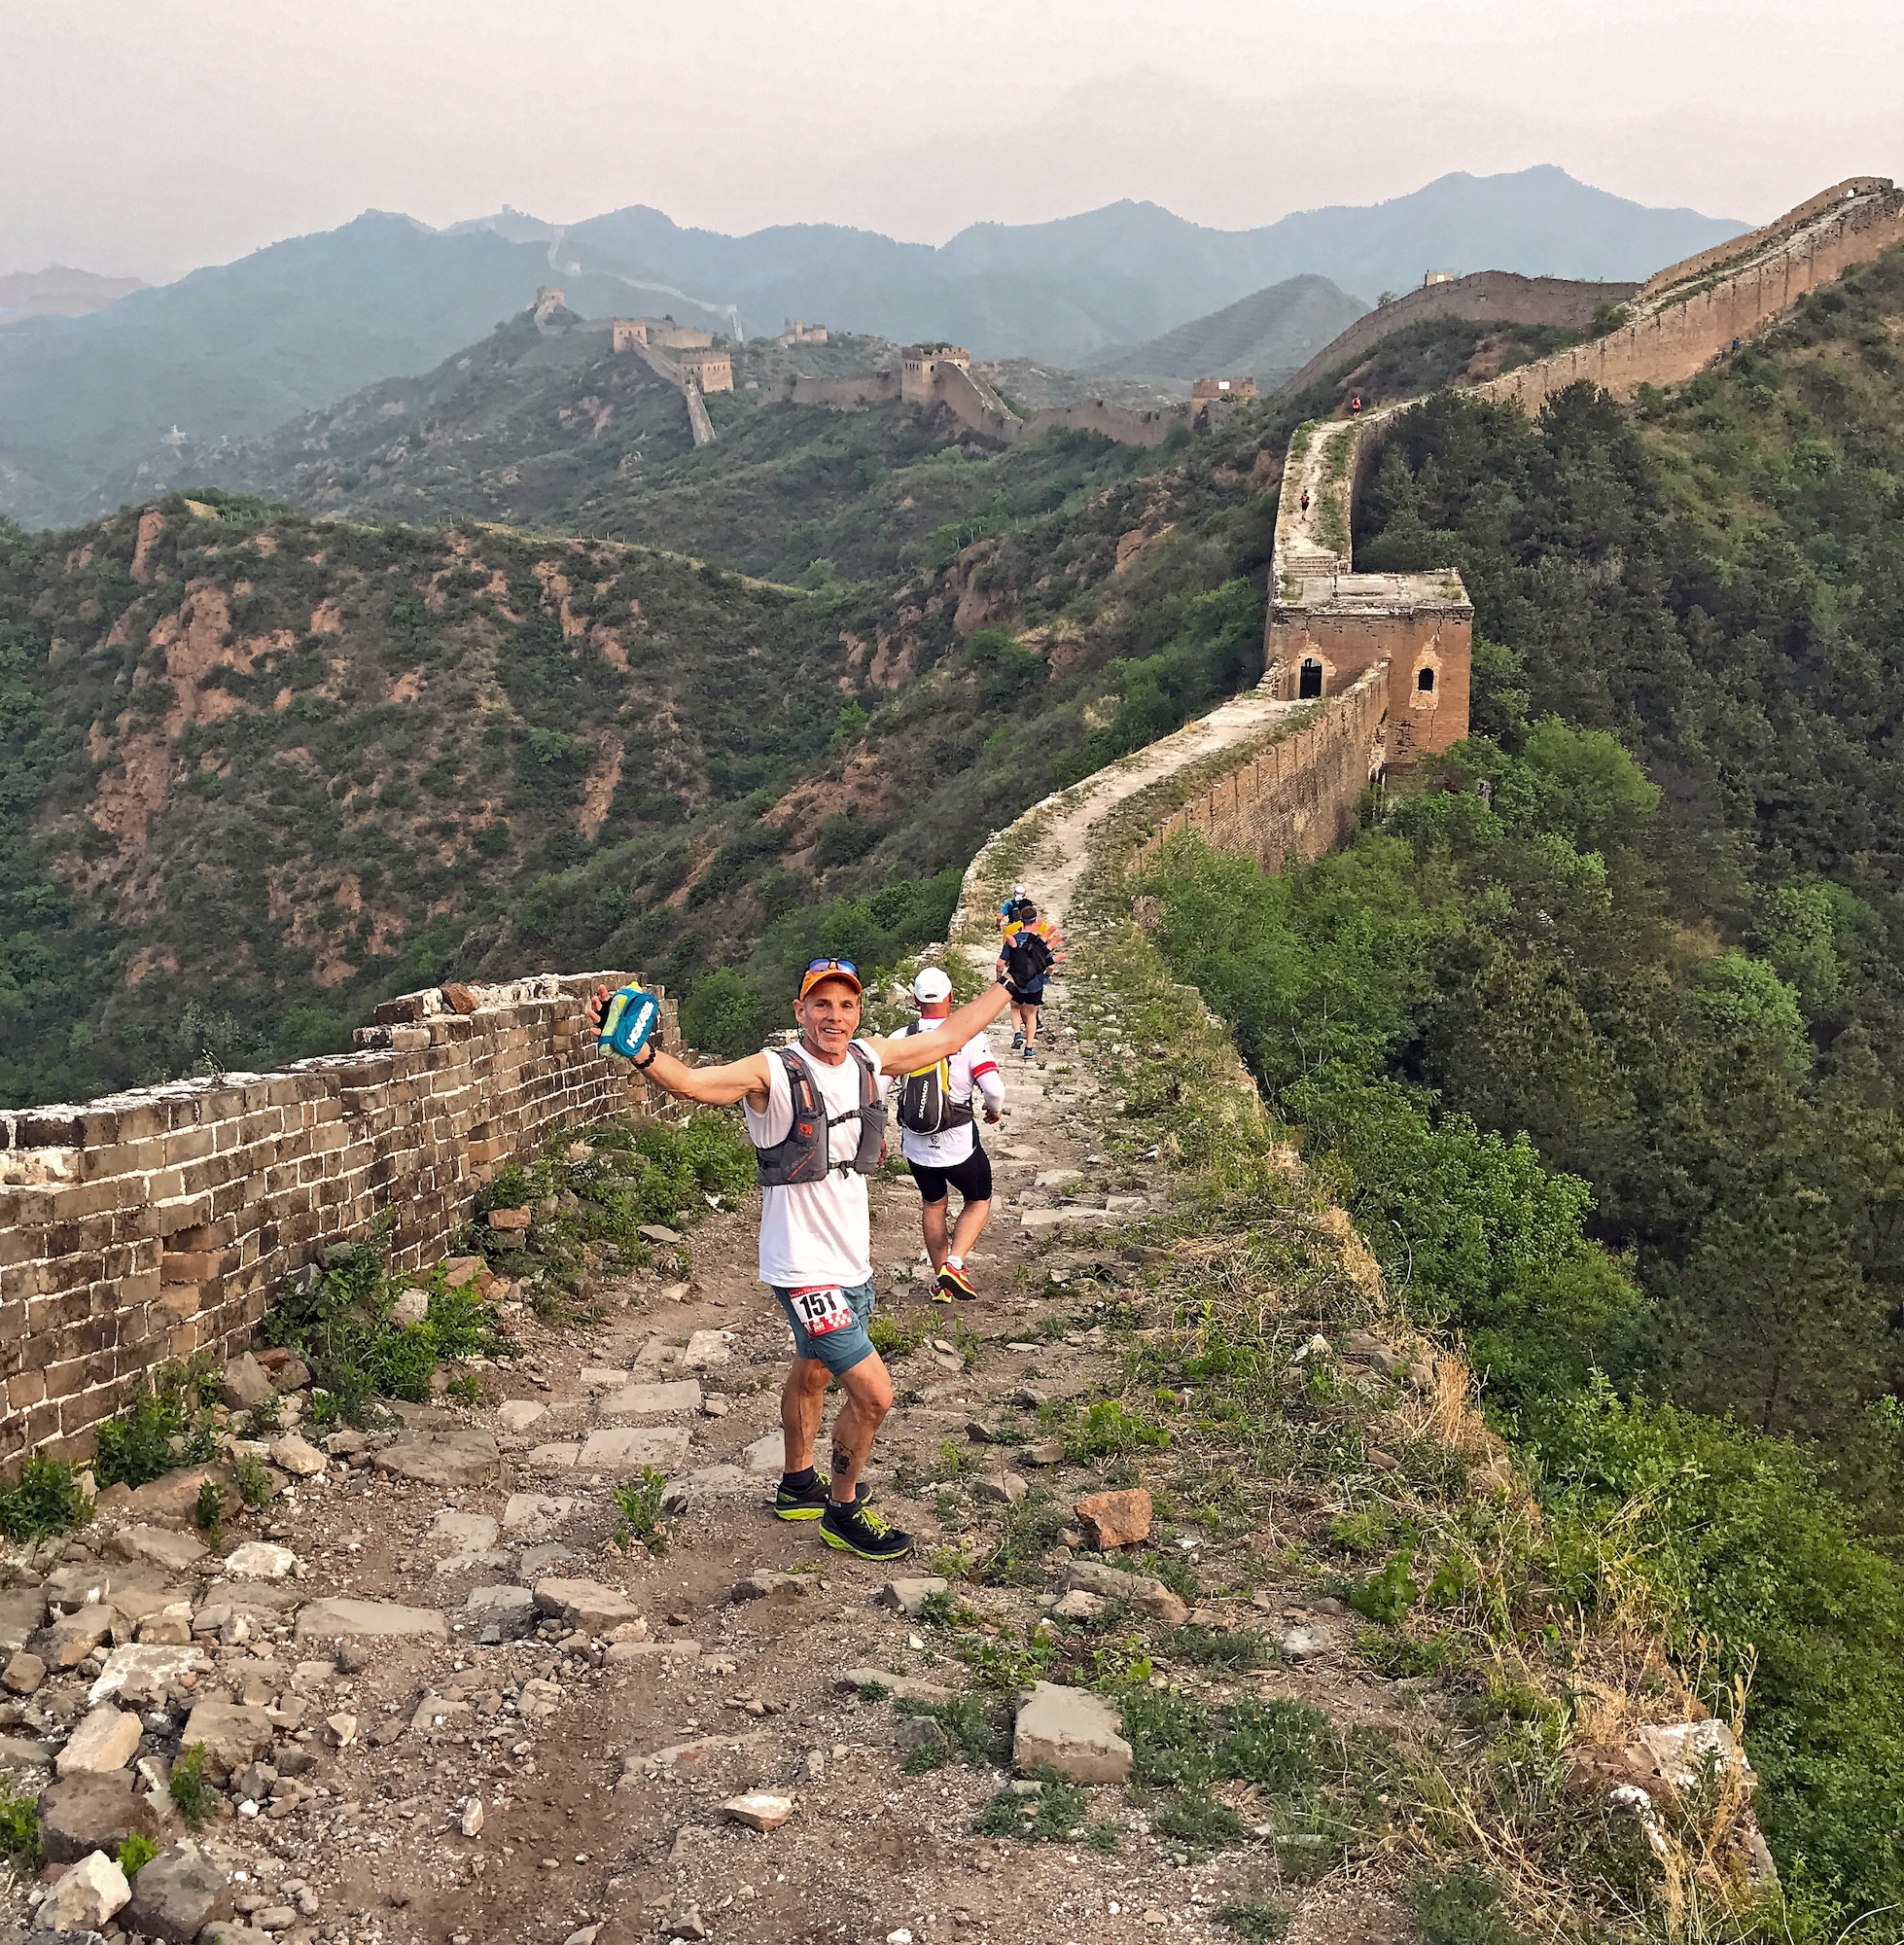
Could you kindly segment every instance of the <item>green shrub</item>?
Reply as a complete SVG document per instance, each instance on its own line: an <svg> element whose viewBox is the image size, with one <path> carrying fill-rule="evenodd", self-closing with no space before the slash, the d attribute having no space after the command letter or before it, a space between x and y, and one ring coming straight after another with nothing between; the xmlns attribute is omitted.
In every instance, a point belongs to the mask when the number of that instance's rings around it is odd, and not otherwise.
<svg viewBox="0 0 1904 1945"><path fill-rule="evenodd" d="M1209 1667L1233 1672L1264 1666L1274 1658L1263 1634L1252 1629L1225 1629L1188 1623L1172 1631L1169 1649L1175 1654Z"/></svg>
<svg viewBox="0 0 1904 1945"><path fill-rule="evenodd" d="M1093 1400L1081 1418L1066 1426L1064 1435L1067 1452L1075 1462L1087 1464L1104 1459L1167 1448L1172 1435L1167 1428L1146 1421L1115 1399Z"/></svg>
<svg viewBox="0 0 1904 1945"><path fill-rule="evenodd" d="M126 1411L100 1428L92 1470L100 1488L123 1484L136 1489L177 1467L209 1463L219 1450L198 1372L175 1364L156 1373L149 1389Z"/></svg>
<svg viewBox="0 0 1904 1945"><path fill-rule="evenodd" d="M1501 1889L1495 1879L1475 1865L1463 1864L1445 1875L1425 1875L1415 1884L1409 1898L1420 1928L1423 1945L1531 1945L1525 1934L1512 1926L1500 1908Z"/></svg>
<svg viewBox="0 0 1904 1945"><path fill-rule="evenodd" d="M667 1484L666 1476L651 1467L644 1466L640 1480L614 1487L612 1496L621 1516L624 1536L640 1540L658 1557L667 1550L667 1536L661 1521L661 1503Z"/></svg>
<svg viewBox="0 0 1904 1945"><path fill-rule="evenodd" d="M1380 1572L1364 1580L1351 1590L1348 1597L1351 1605L1367 1618L1385 1626L1393 1626L1399 1622L1419 1600L1421 1589L1412 1574L1413 1551L1405 1548L1393 1555Z"/></svg>
<svg viewBox="0 0 1904 1945"><path fill-rule="evenodd" d="M1219 1907L1217 1915L1219 1923L1252 1945L1272 1945L1284 1936L1289 1923L1289 1916L1285 1908L1265 1900L1232 1900Z"/></svg>
<svg viewBox="0 0 1904 1945"><path fill-rule="evenodd" d="M264 1504L271 1496L271 1476L269 1470L255 1454L243 1454L238 1457L232 1467L234 1483L243 1503L249 1508L255 1509Z"/></svg>
<svg viewBox="0 0 1904 1945"><path fill-rule="evenodd" d="M169 1784L169 1793L172 1801L190 1827L196 1830L216 1814L221 1794L209 1772L207 1753L203 1743L197 1743L183 1750L173 1766Z"/></svg>
<svg viewBox="0 0 1904 1945"><path fill-rule="evenodd" d="M159 1854L159 1846L142 1833L134 1832L125 1837L118 1847L117 1861L128 1880Z"/></svg>
<svg viewBox="0 0 1904 1945"><path fill-rule="evenodd" d="M902 1767L908 1775L922 1773L955 1759L976 1768L998 1768L1008 1760L1010 1749L1008 1722L1003 1713L974 1697L963 1697L946 1704L930 1704L901 1700L895 1706L901 1715L930 1718L937 1723L944 1737L938 1744L922 1744L909 1750Z"/></svg>
<svg viewBox="0 0 1904 1945"><path fill-rule="evenodd" d="M1233 1845L1245 1835L1248 1827L1236 1813L1210 1795L1194 1791L1175 1791L1151 1821L1153 1830L1160 1835L1175 1840L1199 1854Z"/></svg>
<svg viewBox="0 0 1904 1945"><path fill-rule="evenodd" d="M408 1275L388 1275L383 1251L372 1243L334 1256L327 1266L281 1292L264 1326L273 1341L295 1351L312 1370L313 1415L320 1425L339 1419L364 1424L377 1397L391 1397L421 1403L431 1397L430 1377L441 1363L466 1357L503 1355L509 1344L493 1307L477 1296L473 1281L452 1291L441 1264L428 1281L428 1310L422 1323L405 1328L391 1317L399 1293L418 1280Z"/></svg>
<svg viewBox="0 0 1904 1945"><path fill-rule="evenodd" d="M0 1776L0 1857L21 1878L36 1876L45 1862L37 1802L35 1796L17 1793L10 1779Z"/></svg>
<svg viewBox="0 0 1904 1945"><path fill-rule="evenodd" d="M194 1503L193 1515L194 1523L206 1537L208 1544L215 1547L222 1538L226 1497L224 1490L213 1480L202 1481Z"/></svg>
<svg viewBox="0 0 1904 1945"><path fill-rule="evenodd" d="M27 1459L13 1485L0 1485L0 1535L16 1540L37 1539L86 1524L91 1518L91 1506L79 1486L79 1468L36 1454Z"/></svg>
<svg viewBox="0 0 1904 1945"><path fill-rule="evenodd" d="M1108 1852L1117 1849L1118 1836L1113 1826L1089 1824L1090 1800L1086 1791L1046 1769L1030 1782L1036 1786L1005 1786L992 1800L973 1825L974 1833L1034 1843L1085 1841L1092 1849Z"/></svg>

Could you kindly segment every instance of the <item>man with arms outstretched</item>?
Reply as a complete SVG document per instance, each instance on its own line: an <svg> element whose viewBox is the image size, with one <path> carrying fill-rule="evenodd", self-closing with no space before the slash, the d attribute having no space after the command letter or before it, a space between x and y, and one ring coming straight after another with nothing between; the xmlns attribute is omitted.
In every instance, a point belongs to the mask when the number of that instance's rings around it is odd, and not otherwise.
<svg viewBox="0 0 1904 1945"><path fill-rule="evenodd" d="M859 1039L862 982L852 961L823 958L808 965L793 1011L800 1030L797 1043L718 1066L691 1068L649 1040L632 1064L673 1097L717 1107L742 1103L748 1132L757 1149L763 1192L758 1275L772 1291L793 1331L795 1354L781 1396L785 1470L775 1503L780 1518L819 1519L826 1543L877 1562L901 1558L913 1542L867 1506L858 1485L875 1434L894 1402L891 1379L867 1332L874 1306L866 1178L879 1167L884 1149L888 1067L901 1071L949 1056L1002 1014L1009 1001L1002 984L920 1035ZM848 1395L834 1424L829 1477L812 1464L827 1390L835 1377ZM590 1009L598 1027L611 999L604 988Z"/></svg>

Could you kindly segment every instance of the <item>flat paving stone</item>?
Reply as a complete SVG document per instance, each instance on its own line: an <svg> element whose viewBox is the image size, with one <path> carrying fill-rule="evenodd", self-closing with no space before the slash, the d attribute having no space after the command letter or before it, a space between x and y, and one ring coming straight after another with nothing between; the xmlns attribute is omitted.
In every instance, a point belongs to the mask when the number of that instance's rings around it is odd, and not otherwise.
<svg viewBox="0 0 1904 1945"><path fill-rule="evenodd" d="M1013 1763L1022 1772L1031 1773L1047 1766L1071 1782L1085 1784L1121 1784L1129 1778L1134 1760L1133 1748L1121 1737L1121 1717L1115 1707L1095 1692L1039 1681L1019 1710L1014 1726Z"/></svg>
<svg viewBox="0 0 1904 1945"><path fill-rule="evenodd" d="M79 1775L100 1775L122 1770L138 1747L141 1733L140 1717L108 1702L92 1710L80 1723L55 1758L54 1767L61 1778Z"/></svg>
<svg viewBox="0 0 1904 1945"><path fill-rule="evenodd" d="M502 1516L502 1533L509 1538L536 1542L547 1538L552 1527L568 1517L578 1503L573 1497L553 1497L529 1493L516 1493L510 1496Z"/></svg>
<svg viewBox="0 0 1904 1945"><path fill-rule="evenodd" d="M311 1602L300 1610L295 1627L298 1639L355 1637L376 1638L429 1636L447 1639L448 1628L442 1611L379 1601L339 1597Z"/></svg>
<svg viewBox="0 0 1904 1945"><path fill-rule="evenodd" d="M256 1540L239 1545L222 1562L225 1574L241 1579L279 1580L291 1576L297 1565L296 1556L290 1548L267 1541Z"/></svg>
<svg viewBox="0 0 1904 1945"><path fill-rule="evenodd" d="M596 1401L595 1409L598 1417L652 1416L675 1413L696 1413L702 1408L703 1391L697 1380L662 1383L625 1383L617 1391L607 1394Z"/></svg>
<svg viewBox="0 0 1904 1945"><path fill-rule="evenodd" d="M582 1469L638 1473L646 1466L664 1471L683 1468L688 1457L689 1433L683 1428L619 1428L600 1430L589 1434L576 1463Z"/></svg>
<svg viewBox="0 0 1904 1945"><path fill-rule="evenodd" d="M162 1706L169 1691L185 1674L203 1675L212 1665L206 1652L195 1645L138 1644L115 1647L88 1692L88 1703L95 1706L114 1696L130 1705L153 1707Z"/></svg>
<svg viewBox="0 0 1904 1945"><path fill-rule="evenodd" d="M691 1333L680 1359L682 1367L692 1370L731 1362L733 1355L728 1333L719 1329L697 1329Z"/></svg>
<svg viewBox="0 0 1904 1945"><path fill-rule="evenodd" d="M500 1465L500 1451L492 1434L475 1430L455 1429L405 1433L371 1457L374 1468L420 1483L447 1487L482 1484L495 1476Z"/></svg>

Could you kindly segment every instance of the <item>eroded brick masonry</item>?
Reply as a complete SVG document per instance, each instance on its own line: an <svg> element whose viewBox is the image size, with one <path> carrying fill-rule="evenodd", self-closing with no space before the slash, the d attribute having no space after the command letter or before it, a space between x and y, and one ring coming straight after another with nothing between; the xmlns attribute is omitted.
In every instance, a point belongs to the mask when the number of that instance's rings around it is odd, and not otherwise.
<svg viewBox="0 0 1904 1945"><path fill-rule="evenodd" d="M0 1472L36 1449L72 1457L89 1452L97 1427L124 1406L156 1366L201 1350L230 1357L249 1341L280 1278L307 1263L321 1245L363 1238L387 1220L394 1265L413 1269L434 1262L472 1211L478 1186L513 1154L533 1149L563 1127L620 1112L646 1116L655 1096L621 1064L597 1055L582 1008L597 984L620 985L626 975L614 972L452 990L465 1014L434 990L387 1003L351 1054L302 1061L282 1072L187 1081L72 1105L0 1113ZM664 1033L677 1043L673 1004L665 1002Z"/></svg>

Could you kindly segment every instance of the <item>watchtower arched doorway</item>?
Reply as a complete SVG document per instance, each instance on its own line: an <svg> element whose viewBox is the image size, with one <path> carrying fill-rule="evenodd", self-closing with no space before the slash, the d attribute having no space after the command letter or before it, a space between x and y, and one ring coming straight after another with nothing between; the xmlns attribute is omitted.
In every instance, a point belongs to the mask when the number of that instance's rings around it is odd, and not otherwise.
<svg viewBox="0 0 1904 1945"><path fill-rule="evenodd" d="M1312 657L1303 659L1299 671L1298 699L1309 699L1322 696L1323 690L1324 667L1320 659Z"/></svg>

